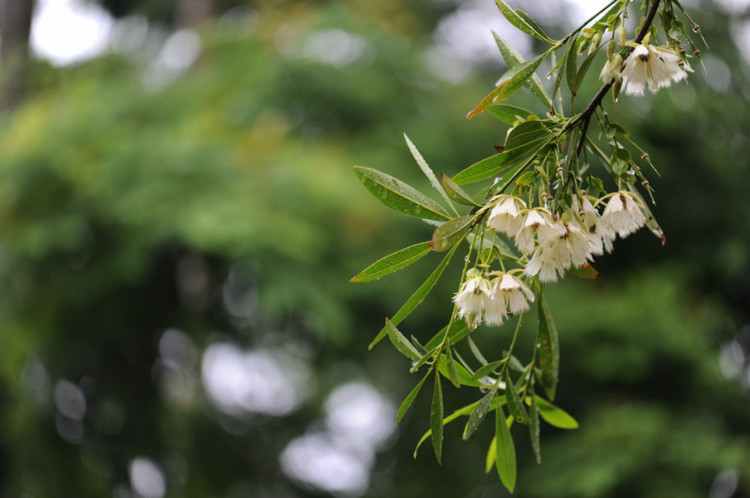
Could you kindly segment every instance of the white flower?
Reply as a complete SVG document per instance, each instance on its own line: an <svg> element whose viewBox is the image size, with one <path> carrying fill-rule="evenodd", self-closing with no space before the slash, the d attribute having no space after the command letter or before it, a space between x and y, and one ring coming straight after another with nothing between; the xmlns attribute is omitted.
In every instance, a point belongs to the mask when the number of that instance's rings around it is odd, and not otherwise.
<svg viewBox="0 0 750 498"><path fill-rule="evenodd" d="M495 294L506 303L508 311L511 315L526 311L530 308L528 302L534 302L534 293L519 279L512 275L505 273L499 281L499 285L495 280L496 285L493 289L493 293Z"/></svg>
<svg viewBox="0 0 750 498"><path fill-rule="evenodd" d="M521 209L525 208L525 204L520 198L505 195L501 195L497 203L492 210L486 225L498 232L502 232L512 236L516 234L520 228L521 224L522 218L519 214Z"/></svg>
<svg viewBox="0 0 750 498"><path fill-rule="evenodd" d="M617 232L620 237L624 238L642 227L646 223L646 218L638 202L631 193L624 191L619 191L613 195L608 202L601 217L602 223L613 232Z"/></svg>
<svg viewBox="0 0 750 498"><path fill-rule="evenodd" d="M532 277L538 274L539 278L542 282L555 282L558 277L558 273L561 277L564 273L564 269L560 261L556 260L553 254L549 254L546 247L538 247L527 264L524 270L524 274L528 277Z"/></svg>
<svg viewBox="0 0 750 498"><path fill-rule="evenodd" d="M670 86L672 82L679 82L687 77L687 72L693 72L692 68L676 54L668 49L660 48L650 45L640 44L632 51L623 64L622 76L625 87L625 93L631 95L643 95L646 82L653 94L661 88Z"/></svg>
<svg viewBox="0 0 750 498"><path fill-rule="evenodd" d="M470 329L475 329L481 322L484 311L491 306L490 298L491 288L490 282L475 269L472 269L467 272L467 277L460 289L452 299L458 308L458 318L465 318Z"/></svg>
<svg viewBox="0 0 750 498"><path fill-rule="evenodd" d="M623 60L621 54L615 54L607 60L600 74L600 79L607 83L614 81L618 81L622 79L622 72L621 72Z"/></svg>
<svg viewBox="0 0 750 498"><path fill-rule="evenodd" d="M582 228L588 237L590 246L588 251L593 255L602 255L605 251L610 253L613 247L612 243L616 235L616 233L604 224L601 220L599 213L586 196L574 197L575 207L577 208L580 221L581 219Z"/></svg>
<svg viewBox="0 0 750 498"><path fill-rule="evenodd" d="M496 293L496 285L492 285L488 303L485 310L484 320L487 325L492 326L498 326L502 324L507 312L505 300L503 296Z"/></svg>
<svg viewBox="0 0 750 498"><path fill-rule="evenodd" d="M534 235L537 234L540 245L545 245L557 235L559 234L559 228L552 222L551 217L547 212L540 209L530 209L527 213L520 229L514 238L517 248L524 253L529 254L534 250Z"/></svg>

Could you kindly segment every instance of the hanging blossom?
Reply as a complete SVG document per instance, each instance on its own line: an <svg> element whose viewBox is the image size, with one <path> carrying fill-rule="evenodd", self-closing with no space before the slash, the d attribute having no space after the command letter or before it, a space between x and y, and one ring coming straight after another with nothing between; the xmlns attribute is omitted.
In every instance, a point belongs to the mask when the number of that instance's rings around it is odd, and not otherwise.
<svg viewBox="0 0 750 498"><path fill-rule="evenodd" d="M493 294L493 299L498 301L503 302L508 315L511 316L529 310L529 302L534 302L534 295L527 285L518 278L509 273L505 273L494 281Z"/></svg>
<svg viewBox="0 0 750 498"><path fill-rule="evenodd" d="M534 294L524 282L510 273L500 272L492 272L489 276L498 275L492 282L477 269L473 268L467 272L467 278L453 299L458 309L457 318L465 319L470 329L474 329L483 321L488 326L500 326L505 318L529 310L529 302L534 302Z"/></svg>
<svg viewBox="0 0 750 498"><path fill-rule="evenodd" d="M505 233L509 235L515 234L519 230L522 219L520 215L522 209L526 207L525 203L519 198L507 195L500 195L497 199L497 203L492 210L487 221L487 226L498 232Z"/></svg>
<svg viewBox="0 0 750 498"><path fill-rule="evenodd" d="M466 319L469 328L473 330L481 323L485 310L490 309L492 305L490 297L492 290L490 283L481 273L480 271L474 268L466 272L466 279L462 285L458 293L455 294L453 300L458 309L457 317L462 319ZM496 319L496 315L492 314L492 320Z"/></svg>
<svg viewBox="0 0 750 498"><path fill-rule="evenodd" d="M641 228L646 223L646 218L640 205L640 201L632 193L625 191L618 191L612 195L605 208L602 214L601 220L612 232L616 232L622 239Z"/></svg>
<svg viewBox="0 0 750 498"><path fill-rule="evenodd" d="M625 88L625 93L631 95L643 95L647 82L651 92L655 93L661 88L668 87L672 84L687 78L689 72L693 72L692 68L675 53L671 49L658 47L646 44L639 44L624 61L621 75ZM606 72L610 79L616 77L613 72Z"/></svg>

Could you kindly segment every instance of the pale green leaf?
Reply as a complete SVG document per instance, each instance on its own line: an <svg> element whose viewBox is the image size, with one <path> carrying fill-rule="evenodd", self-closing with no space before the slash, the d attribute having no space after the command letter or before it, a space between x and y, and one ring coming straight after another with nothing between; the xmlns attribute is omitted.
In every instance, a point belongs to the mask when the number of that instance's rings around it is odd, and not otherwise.
<svg viewBox="0 0 750 498"><path fill-rule="evenodd" d="M503 485L512 493L515 487L517 474L516 463L516 456L514 444L505 416L504 411L501 406L496 406L496 433L495 437L496 441L496 467Z"/></svg>
<svg viewBox="0 0 750 498"><path fill-rule="evenodd" d="M432 186L438 191L446 202L447 205L451 207L455 215L458 215L451 201L434 173L422 156L416 147L411 141L405 133L404 137L409 148L414 158Z"/></svg>
<svg viewBox="0 0 750 498"><path fill-rule="evenodd" d="M425 298L435 285L444 271L454 254L458 246L457 244L453 249L449 251L440 263L426 280L396 313L390 320L396 326L413 311L417 306L423 302ZM387 330L384 326L369 346L370 350L381 340L387 335Z"/></svg>
<svg viewBox="0 0 750 498"><path fill-rule="evenodd" d="M383 203L393 209L415 217L439 221L447 221L450 217L443 208L436 202L409 185L391 176L377 170L360 166L354 166L355 172L368 190Z"/></svg>
<svg viewBox="0 0 750 498"><path fill-rule="evenodd" d="M350 280L350 282L366 282L378 279L384 276L404 268L410 265L432 251L429 241L410 246L384 257L376 261Z"/></svg>
<svg viewBox="0 0 750 498"><path fill-rule="evenodd" d="M431 372L429 371L425 375L406 397L402 403L399 409L397 414L396 423L399 424L406 412L409 408L413 402L425 382L429 376Z"/></svg>
<svg viewBox="0 0 750 498"><path fill-rule="evenodd" d="M463 216L444 223L438 227L434 231L431 244L434 251L439 252L443 252L453 247L461 241L469 230L476 224L476 216Z"/></svg>

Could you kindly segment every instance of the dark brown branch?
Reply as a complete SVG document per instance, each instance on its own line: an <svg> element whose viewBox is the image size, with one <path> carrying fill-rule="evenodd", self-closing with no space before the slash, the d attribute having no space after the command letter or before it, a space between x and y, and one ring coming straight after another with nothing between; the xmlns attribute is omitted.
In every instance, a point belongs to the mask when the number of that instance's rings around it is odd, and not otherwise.
<svg viewBox="0 0 750 498"><path fill-rule="evenodd" d="M612 86L614 82L610 81L601 88L587 106L567 127L568 130L573 128L583 121L582 132L582 139L580 143L582 143L587 131L589 121L594 111L601 103L604 97ZM639 31L634 40L637 45L642 42L649 30L656 14L661 0L654 0L651 5L649 10ZM632 47L622 59L625 60L633 49ZM580 144L575 153L580 153Z"/></svg>

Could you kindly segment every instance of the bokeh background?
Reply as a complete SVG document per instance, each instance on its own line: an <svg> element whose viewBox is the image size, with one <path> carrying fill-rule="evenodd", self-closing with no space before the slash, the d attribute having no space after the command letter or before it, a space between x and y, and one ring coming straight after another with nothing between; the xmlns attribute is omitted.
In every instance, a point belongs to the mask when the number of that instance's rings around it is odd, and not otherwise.
<svg viewBox="0 0 750 498"><path fill-rule="evenodd" d="M429 394L420 397L397 428L394 411L419 378L408 374L409 363L384 342L367 352L372 337L441 259L435 254L400 273L369 284L350 284L347 280L378 257L430 237L431 227L385 208L366 192L351 169L356 164L377 168L427 189L403 141L405 131L436 171L451 174L488 155L504 140L506 126L487 115L463 119L505 70L489 31L496 29L527 57L539 51L535 41L509 27L490 0L257 0L37 0L3 0L0 139L0 497L82 497L506 497L495 472L484 474L484 456L492 433L486 426L462 443L460 422L447 427L443 466L437 465L428 443L413 460L413 448L428 426ZM578 431L542 427L542 466L536 464L523 431L515 432L520 465L517 497L750 497L750 1L684 1L710 41L688 82L643 98L604 99L610 117L629 128L657 165L660 175L650 173L658 204L653 208L668 237L665 246L644 230L617 245L614 253L598 260L599 280L568 279L547 289L560 334L561 378L556 402L579 420ZM453 265L439 287L401 328L425 340L447 321L458 268ZM553 35L561 36L605 2L519 1ZM509 329L478 330L476 338L487 354L507 346ZM445 391L447 411L478 395L465 389ZM581 106L597 90L596 68L581 92ZM516 103L544 113L530 96L518 93Z"/></svg>

